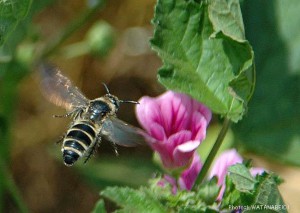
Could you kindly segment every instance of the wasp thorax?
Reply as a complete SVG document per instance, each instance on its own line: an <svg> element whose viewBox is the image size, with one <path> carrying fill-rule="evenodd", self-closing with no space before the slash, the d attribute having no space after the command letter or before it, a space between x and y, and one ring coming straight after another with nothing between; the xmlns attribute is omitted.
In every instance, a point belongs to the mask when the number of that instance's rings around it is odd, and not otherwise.
<svg viewBox="0 0 300 213"><path fill-rule="evenodd" d="M100 121L105 115L111 111L111 109L109 105L105 102L100 100L95 100L97 101L91 101L88 108L87 112L88 114L88 118L93 121Z"/></svg>

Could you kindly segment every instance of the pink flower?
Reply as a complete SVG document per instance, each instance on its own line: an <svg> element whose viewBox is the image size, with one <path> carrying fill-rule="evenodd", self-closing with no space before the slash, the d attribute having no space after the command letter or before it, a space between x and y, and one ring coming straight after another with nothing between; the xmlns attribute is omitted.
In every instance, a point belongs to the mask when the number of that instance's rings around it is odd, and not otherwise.
<svg viewBox="0 0 300 213"><path fill-rule="evenodd" d="M139 100L139 104L136 109L137 118L142 127L146 130L147 134L146 136L149 143L152 148L159 153L159 154L164 166L169 169L174 169L180 167L187 167L192 161L194 153L197 148L204 139L206 135L206 129L211 119L211 112L207 107L188 96L184 94L178 93L172 91L168 91L157 98L143 97Z"/></svg>
<svg viewBox="0 0 300 213"><path fill-rule="evenodd" d="M178 186L181 190L191 190L202 167L202 163L198 154L195 151L194 156L192 162L190 166L182 172L178 180L172 176L166 175L163 176L163 179L158 182L158 186L163 187L165 187L165 184L168 183L172 186L172 193L175 194L177 193Z"/></svg>
<svg viewBox="0 0 300 213"><path fill-rule="evenodd" d="M186 190L191 190L201 169L202 167L203 166L199 156L196 152L194 155L194 156L193 160L189 168L182 172L178 181L178 183L181 189Z"/></svg>
<svg viewBox="0 0 300 213"><path fill-rule="evenodd" d="M227 173L229 167L235 164L244 162L243 161L243 159L238 153L235 149L229 149L231 150L224 151L216 160L211 170L209 175L209 179L213 177L213 176L217 176L218 178L218 185L221 186L221 189L218 196L217 200L221 200L223 196L225 189L225 177ZM253 176L263 173L264 170L261 168L251 168L250 171Z"/></svg>

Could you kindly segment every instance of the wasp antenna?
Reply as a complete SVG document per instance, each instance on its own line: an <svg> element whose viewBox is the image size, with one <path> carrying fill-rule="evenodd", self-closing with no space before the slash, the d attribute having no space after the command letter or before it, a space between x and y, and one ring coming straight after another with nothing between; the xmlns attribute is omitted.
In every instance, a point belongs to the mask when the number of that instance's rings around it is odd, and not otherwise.
<svg viewBox="0 0 300 213"><path fill-rule="evenodd" d="M102 82L102 83L106 90L107 94L110 94L110 92L106 84Z"/></svg>
<svg viewBox="0 0 300 213"><path fill-rule="evenodd" d="M126 103L139 104L139 102L135 101L125 100L121 100L118 102L122 103Z"/></svg>

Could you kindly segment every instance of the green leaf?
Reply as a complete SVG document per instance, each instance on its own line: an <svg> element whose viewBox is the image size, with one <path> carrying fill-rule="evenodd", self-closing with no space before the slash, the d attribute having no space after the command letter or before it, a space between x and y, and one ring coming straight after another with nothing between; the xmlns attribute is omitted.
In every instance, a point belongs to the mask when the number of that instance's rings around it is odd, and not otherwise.
<svg viewBox="0 0 300 213"><path fill-rule="evenodd" d="M209 13L209 17L212 23L213 27L216 32L222 31L224 35L226 35L230 37L234 40L241 41L242 43L245 39L245 34L244 25L241 12L240 9L239 0L215 0L210 3L208 7Z"/></svg>
<svg viewBox="0 0 300 213"><path fill-rule="evenodd" d="M229 172L229 176L234 184L235 184L236 189L242 192L249 192L254 189L255 184L257 183L255 179L253 178L248 169L244 164L236 164L234 165L229 167L228 172Z"/></svg>
<svg viewBox="0 0 300 213"><path fill-rule="evenodd" d="M273 174L264 173L263 175L258 176L259 184L257 187L257 193L256 191L255 201L253 205L262 206L264 206L264 208L268 208L273 212L283 213L287 212L287 207L283 201L283 200L277 186L277 180L276 182L277 177Z"/></svg>
<svg viewBox="0 0 300 213"><path fill-rule="evenodd" d="M25 18L28 12L32 2L32 0L24 0L20 1L12 0L1 0L0 3L0 45L2 45L6 39L9 34L12 33L15 28L19 22L21 20Z"/></svg>
<svg viewBox="0 0 300 213"><path fill-rule="evenodd" d="M234 165L229 167L228 170L228 174L226 177L226 186L224 196L223 194L222 205L221 203L222 208L233 206L244 205L251 204L254 198L253 199L254 195L255 186L257 182L252 176L250 173L248 168L243 164L236 164Z"/></svg>
<svg viewBox="0 0 300 213"><path fill-rule="evenodd" d="M243 202L243 200L244 197L241 196L241 191L240 193L237 189L236 191L235 185L228 175L227 175L225 180L226 186L225 191L222 198L221 203L221 209L226 209L230 208L231 204L233 206L237 206L242 203L244 205L247 203Z"/></svg>
<svg viewBox="0 0 300 213"><path fill-rule="evenodd" d="M202 1L199 4L194 1L174 0L158 0L155 11L155 16L153 22L155 26L154 36L151 42L152 47L162 59L164 64L158 72L159 80L166 88L186 93L208 106L214 112L228 117L235 122L241 119L245 111L246 105L252 94L254 85L254 77L253 54L251 47L247 41L241 42L243 33L237 31L241 24L240 10L238 0L234 4L225 2L217 6L218 1L209 1L208 5ZM226 22L231 19L229 28L220 28L221 22ZM222 11L225 15L221 16Z"/></svg>
<svg viewBox="0 0 300 213"><path fill-rule="evenodd" d="M217 184L217 179L218 178L214 177L212 179L208 181L201 184L197 192L198 196L208 205L209 205L213 204L216 200L220 190L220 188Z"/></svg>
<svg viewBox="0 0 300 213"><path fill-rule="evenodd" d="M234 165L229 167L228 170L228 174L226 177L226 186L221 205L222 208L227 208L231 206L249 205L253 202L254 196L255 185L259 182L254 179L250 173L248 168L243 164L236 164Z"/></svg>
<svg viewBox="0 0 300 213"><path fill-rule="evenodd" d="M167 212L161 204L156 197L155 197L145 188L141 188L138 190L133 189L126 187L109 187L107 188L101 192L101 195L115 202L120 206L124 208L122 212L130 212L135 213L152 212L154 213L159 212L164 213L162 212Z"/></svg>
<svg viewBox="0 0 300 213"><path fill-rule="evenodd" d="M253 0L244 2L244 16L245 24L248 34L247 36L253 45L256 55L256 67L258 72L256 90L252 100L249 104L249 109L247 117L233 129L237 138L247 149L276 160L300 166L300 75L300 30L298 26L300 21L299 11L300 3L298 0L293 0L285 2L279 1L265 1ZM256 8L259 4L259 10Z"/></svg>
<svg viewBox="0 0 300 213"><path fill-rule="evenodd" d="M241 164L236 164L228 169L229 173L226 177L226 185L225 192L223 196L221 205L221 209L225 209L234 210L233 208L242 208L244 212L277 212L283 213L287 212L287 207L283 201L278 189L277 185L281 183L281 179L277 176L273 174L269 174L266 172L253 178L248 169L245 165Z"/></svg>
<svg viewBox="0 0 300 213"><path fill-rule="evenodd" d="M96 204L94 208L91 213L106 213L105 205L103 199L100 199Z"/></svg>

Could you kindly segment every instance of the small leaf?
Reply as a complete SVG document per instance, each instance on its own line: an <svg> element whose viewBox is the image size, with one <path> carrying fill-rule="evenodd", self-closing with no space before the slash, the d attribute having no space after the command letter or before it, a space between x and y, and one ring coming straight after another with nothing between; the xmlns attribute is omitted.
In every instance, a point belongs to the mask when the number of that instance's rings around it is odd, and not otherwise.
<svg viewBox="0 0 300 213"><path fill-rule="evenodd" d="M101 195L115 202L120 206L124 208L124 212L150 212L154 212L152 213L161 212L161 213L166 212L166 211L159 201L146 189L141 188L138 190L133 189L126 187L107 187L106 189L101 192Z"/></svg>
<svg viewBox="0 0 300 213"><path fill-rule="evenodd" d="M221 204L221 209L229 208L231 206L229 205L237 206L242 203L243 203L243 205L247 204L242 202L243 198L242 200L241 192L237 190L236 191L235 185L231 179L230 180L229 176L226 176L225 182L226 184L225 192L224 192Z"/></svg>
<svg viewBox="0 0 300 213"><path fill-rule="evenodd" d="M221 18L219 13L211 14L218 1L209 1L208 6L203 0L199 3L193 1L175 0L158 0L156 7L154 21L155 29L154 36L151 42L152 47L162 59L164 64L158 72L158 78L161 83L169 89L186 93L208 106L214 112L230 118L231 120L236 122L241 119L245 111L246 105L252 94L254 86L254 77L253 54L251 47L247 41L239 42L231 38L234 37L242 41L240 33L234 31L241 26L235 26L241 23L239 4L237 0L234 7L229 4L223 5L225 8L230 7L230 14L237 15L231 23L231 28L227 29L219 29L219 25L215 23L216 19L220 18L227 23L228 16ZM215 20L212 24L210 20ZM216 30L212 25L216 25Z"/></svg>
<svg viewBox="0 0 300 213"><path fill-rule="evenodd" d="M96 204L94 208L91 213L106 213L105 205L103 199L100 199Z"/></svg>
<svg viewBox="0 0 300 213"><path fill-rule="evenodd" d="M228 168L228 174L226 177L226 185L225 192L222 199L221 208L227 208L231 206L236 206L252 204L254 197L255 184L257 184L257 181L253 178L248 169L244 164L236 164Z"/></svg>
<svg viewBox="0 0 300 213"><path fill-rule="evenodd" d="M245 165L241 164L236 164L234 165L229 167L228 172L229 172L229 176L232 181L235 185L236 189L242 192L249 192L252 190L254 190L255 185L257 182L252 176L248 169Z"/></svg>

